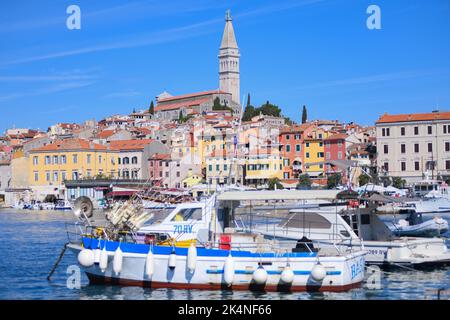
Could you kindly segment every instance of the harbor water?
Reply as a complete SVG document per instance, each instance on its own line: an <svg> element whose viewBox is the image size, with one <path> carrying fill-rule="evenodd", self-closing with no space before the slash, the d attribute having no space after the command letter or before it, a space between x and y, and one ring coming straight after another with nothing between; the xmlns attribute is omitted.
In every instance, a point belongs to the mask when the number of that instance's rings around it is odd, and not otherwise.
<svg viewBox="0 0 450 320"><path fill-rule="evenodd" d="M157 300L180 299L192 300L197 299L284 299L353 299L437 299L437 290L450 290L450 267L426 271L403 270L382 272L380 284L376 289L368 288L365 283L361 287L341 293L271 293L189 290L159 289L155 290L137 287L101 286L89 285L87 277L81 272L81 288L69 288L68 279L73 275L71 266L77 266L77 260L75 255L67 251L52 277L51 281L47 281L47 276L64 245L68 241L65 229L65 224L75 222L72 212L48 211L15 211L11 209L0 209L0 299L69 299L73 300L84 299L94 300L99 299L153 299ZM445 220L450 221L450 213L442 215ZM450 237L448 232L444 237ZM385 221L390 217L383 217Z"/></svg>

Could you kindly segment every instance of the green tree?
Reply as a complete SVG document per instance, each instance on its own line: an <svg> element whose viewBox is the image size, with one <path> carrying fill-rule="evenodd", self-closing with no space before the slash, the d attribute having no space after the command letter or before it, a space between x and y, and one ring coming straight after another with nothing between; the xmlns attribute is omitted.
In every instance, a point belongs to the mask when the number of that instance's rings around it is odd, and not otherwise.
<svg viewBox="0 0 450 320"><path fill-rule="evenodd" d="M149 110L149 114L153 115L154 113L154 104L153 99L150 104Z"/></svg>
<svg viewBox="0 0 450 320"><path fill-rule="evenodd" d="M281 189L285 189L278 178L270 178L268 181L268 189L270 190Z"/></svg>
<svg viewBox="0 0 450 320"><path fill-rule="evenodd" d="M307 122L307 109L305 105L303 105L302 116L302 124Z"/></svg>
<svg viewBox="0 0 450 320"><path fill-rule="evenodd" d="M244 111L243 118L242 116L242 121L249 121L256 115L255 108L251 105L247 105L247 106Z"/></svg>
<svg viewBox="0 0 450 320"><path fill-rule="evenodd" d="M359 187L360 186L362 186L368 184L370 181L370 177L366 174L361 174L358 178Z"/></svg>
<svg viewBox="0 0 450 320"><path fill-rule="evenodd" d="M405 184L406 184L406 180L405 180L400 177L393 177L392 179L393 185L392 183L393 187L400 189L404 188Z"/></svg>
<svg viewBox="0 0 450 320"><path fill-rule="evenodd" d="M341 184L342 179L342 175L339 173L334 173L328 177L327 182L327 188L329 189L333 189L337 187L337 186Z"/></svg>
<svg viewBox="0 0 450 320"><path fill-rule="evenodd" d="M312 182L312 181L308 174L303 174L299 176L299 180L297 185L297 189L307 189L311 188Z"/></svg>

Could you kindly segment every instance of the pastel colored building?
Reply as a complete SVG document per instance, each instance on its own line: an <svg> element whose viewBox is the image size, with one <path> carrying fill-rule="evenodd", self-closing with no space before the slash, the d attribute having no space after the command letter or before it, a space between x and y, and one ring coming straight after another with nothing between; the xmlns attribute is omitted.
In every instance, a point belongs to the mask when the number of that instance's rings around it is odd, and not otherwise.
<svg viewBox="0 0 450 320"><path fill-rule="evenodd" d="M434 179L438 178L442 179L450 177L450 111L409 114L398 114L396 115L384 114L376 121L377 154L377 167L381 169L381 172L393 177L400 177L411 183L427 178Z"/></svg>

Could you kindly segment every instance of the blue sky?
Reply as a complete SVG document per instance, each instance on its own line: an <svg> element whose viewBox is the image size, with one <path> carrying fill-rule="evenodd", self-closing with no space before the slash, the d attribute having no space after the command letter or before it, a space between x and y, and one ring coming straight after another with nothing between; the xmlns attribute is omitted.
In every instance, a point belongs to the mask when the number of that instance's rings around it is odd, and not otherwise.
<svg viewBox="0 0 450 320"><path fill-rule="evenodd" d="M0 1L0 133L12 126L46 129L55 122L80 122L93 118L99 120L108 115L146 108L155 96L165 90L175 95L218 88L218 50L222 34L226 9L231 9L237 39L241 52L241 94L251 93L252 104L258 105L268 100L282 107L284 114L298 121L302 104L307 106L310 119L336 119L371 125L384 112L394 113L427 112L435 109L450 110L450 0L419 1L403 0L304 0L290 1L244 0L226 1L212 0L196 1L176 0L164 1L144 0L122 1L117 0L99 1L52 0L28 1ZM81 7L81 30L67 30L66 25L66 9L71 3ZM370 30L366 28L367 8L371 3L381 7L381 30Z"/></svg>

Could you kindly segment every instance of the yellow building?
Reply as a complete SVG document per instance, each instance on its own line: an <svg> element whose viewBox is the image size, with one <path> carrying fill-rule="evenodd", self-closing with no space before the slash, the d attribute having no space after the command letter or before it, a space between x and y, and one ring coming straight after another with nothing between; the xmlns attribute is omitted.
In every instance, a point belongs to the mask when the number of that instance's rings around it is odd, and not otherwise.
<svg viewBox="0 0 450 320"><path fill-rule="evenodd" d="M105 146L81 139L65 139L30 151L29 160L29 186L38 186L61 185L64 180L75 180L92 177L99 175L117 177L117 153L108 150Z"/></svg>
<svg viewBox="0 0 450 320"><path fill-rule="evenodd" d="M254 152L250 152L246 160L246 164L245 179L247 184L256 186L263 185L267 183L269 179L275 178L282 179L283 177L283 159L279 151L275 149L270 150L257 150Z"/></svg>
<svg viewBox="0 0 450 320"><path fill-rule="evenodd" d="M306 173L312 178L316 178L324 174L325 168L324 141L322 140L328 138L329 134L328 132L319 128L315 128L308 136L304 138L303 146L304 154L304 173Z"/></svg>

